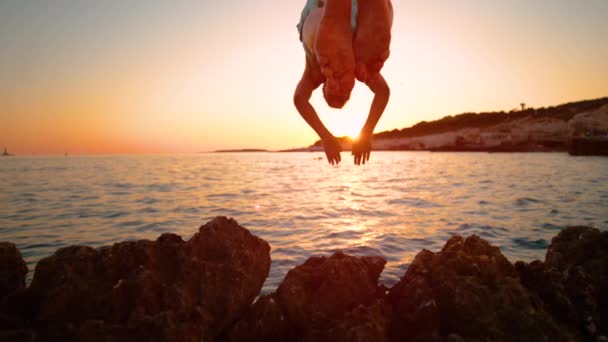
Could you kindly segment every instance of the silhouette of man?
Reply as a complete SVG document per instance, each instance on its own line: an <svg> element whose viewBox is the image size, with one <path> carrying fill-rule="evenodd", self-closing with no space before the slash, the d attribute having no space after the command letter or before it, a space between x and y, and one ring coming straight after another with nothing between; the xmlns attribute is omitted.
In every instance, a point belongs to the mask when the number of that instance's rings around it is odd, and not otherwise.
<svg viewBox="0 0 608 342"><path fill-rule="evenodd" d="M393 11L390 0L307 0L298 28L305 52L306 60L305 69L294 93L294 103L299 113L320 137L329 163L333 165L340 162L341 147L338 141L324 125L309 101L314 90L323 84L323 95L328 105L333 108L342 108L348 100L356 79L366 84L375 95L366 121L357 140L353 144L352 153L356 166L369 160L373 130L384 111L390 95L390 90L380 71L389 56Z"/></svg>

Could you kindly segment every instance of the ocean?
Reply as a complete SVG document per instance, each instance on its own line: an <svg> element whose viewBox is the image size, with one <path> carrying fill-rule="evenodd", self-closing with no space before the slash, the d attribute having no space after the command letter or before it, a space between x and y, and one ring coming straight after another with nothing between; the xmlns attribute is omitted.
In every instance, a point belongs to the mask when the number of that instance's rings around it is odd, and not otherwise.
<svg viewBox="0 0 608 342"><path fill-rule="evenodd" d="M313 255L329 255L338 249L353 255L380 255L388 261L380 280L388 286L397 282L420 249L439 251L450 236L477 234L497 246L511 261L543 259L551 238L567 225L586 225L608 231L608 157L573 157L563 153L473 153L373 152L369 164L355 167L349 153L344 153L342 165L332 166L319 159L323 153L262 153L212 153L169 155L14 157L0 158L0 241L11 241L19 247L30 269L30 280L37 261L62 247L77 244L98 247L130 239L154 239L164 232L176 233L187 239L214 216L230 216L271 245L272 267L262 293L273 292L288 271Z"/></svg>

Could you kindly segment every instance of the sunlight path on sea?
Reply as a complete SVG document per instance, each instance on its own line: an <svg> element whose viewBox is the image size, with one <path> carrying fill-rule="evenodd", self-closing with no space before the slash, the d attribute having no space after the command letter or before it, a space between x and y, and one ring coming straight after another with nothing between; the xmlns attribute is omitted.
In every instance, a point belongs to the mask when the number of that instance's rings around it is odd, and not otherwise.
<svg viewBox="0 0 608 342"><path fill-rule="evenodd" d="M564 226L582 224L608 230L608 157L574 157L559 153L497 154L475 153L374 152L368 165L356 167L347 153L343 153L343 163L333 167L318 158L321 153L230 153L179 155L42 157L14 157L0 160L0 171L3 181L0 199L0 240L13 241L20 248L31 270L39 259L66 245L85 244L97 247L129 239L154 239L164 232L174 232L188 239L202 224L219 215L232 217L271 245L272 267L264 292L276 288L288 270L303 262L312 255L327 255L339 249L354 255L381 255L388 261L381 279L388 286L398 280L420 249L438 250L452 234L477 234L499 247L512 261L543 258L551 237Z"/></svg>

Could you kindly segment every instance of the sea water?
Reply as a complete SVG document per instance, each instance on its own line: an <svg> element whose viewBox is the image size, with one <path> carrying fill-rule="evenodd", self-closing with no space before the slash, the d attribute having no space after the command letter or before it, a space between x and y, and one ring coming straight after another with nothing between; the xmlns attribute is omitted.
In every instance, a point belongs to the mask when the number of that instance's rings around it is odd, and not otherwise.
<svg viewBox="0 0 608 342"><path fill-rule="evenodd" d="M405 152L373 152L368 165L354 166L350 155L344 152L340 166L330 166L319 153L208 153L181 155L14 157L0 159L0 241L11 241L19 247L32 274L36 262L61 247L77 244L98 247L130 239L154 239L164 232L178 233L186 240L203 224L219 215L231 217L270 244L272 264L263 292L273 291L289 270L313 255L329 255L338 249L353 255L380 255L388 261L380 280L389 287L398 280L421 249L439 251L450 236L477 234L497 246L511 261L543 259L551 238L567 225L585 225L608 230L608 157L574 157L561 153L514 153L508 154Z"/></svg>

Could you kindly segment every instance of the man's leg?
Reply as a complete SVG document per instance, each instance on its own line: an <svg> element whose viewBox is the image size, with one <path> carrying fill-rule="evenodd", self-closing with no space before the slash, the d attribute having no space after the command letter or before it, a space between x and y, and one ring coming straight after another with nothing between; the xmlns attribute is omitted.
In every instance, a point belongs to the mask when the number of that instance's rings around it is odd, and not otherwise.
<svg viewBox="0 0 608 342"><path fill-rule="evenodd" d="M390 0L358 0L358 7L357 26L353 45L356 62L356 73L357 79L367 84L369 80L375 74L379 73L389 56L390 52L391 31L393 18L393 9Z"/></svg>

